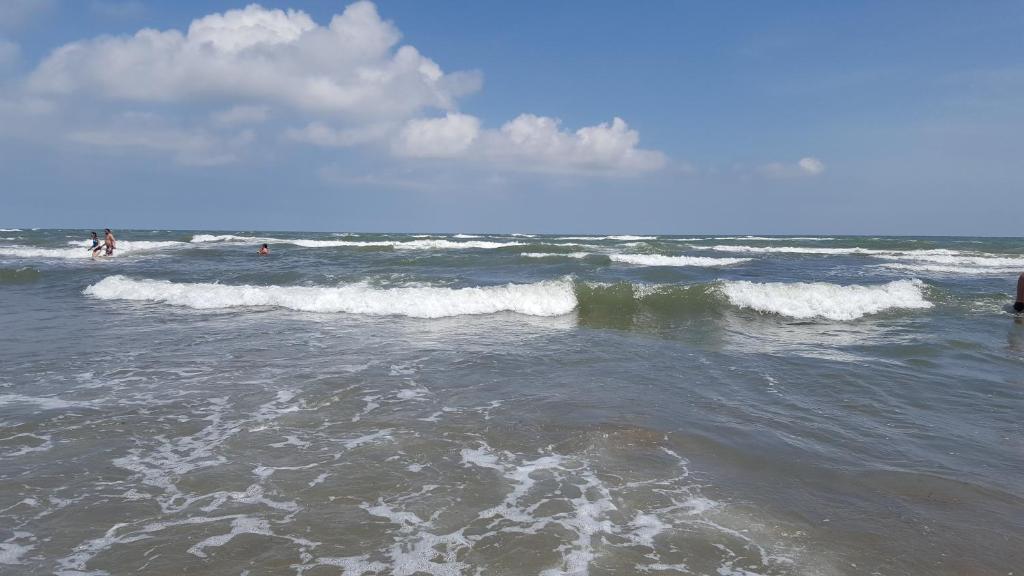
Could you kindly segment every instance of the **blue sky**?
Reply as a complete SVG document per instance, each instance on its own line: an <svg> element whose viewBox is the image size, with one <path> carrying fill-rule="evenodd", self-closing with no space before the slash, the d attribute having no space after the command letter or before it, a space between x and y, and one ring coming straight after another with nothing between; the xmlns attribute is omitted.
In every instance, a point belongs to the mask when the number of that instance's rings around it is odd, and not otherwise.
<svg viewBox="0 0 1024 576"><path fill-rule="evenodd" d="M5 0L0 31L0 226L255 229L672 233L811 233L1021 235L1024 110L1024 2L861 2L857 3L643 2L328 2L156 2Z"/></svg>

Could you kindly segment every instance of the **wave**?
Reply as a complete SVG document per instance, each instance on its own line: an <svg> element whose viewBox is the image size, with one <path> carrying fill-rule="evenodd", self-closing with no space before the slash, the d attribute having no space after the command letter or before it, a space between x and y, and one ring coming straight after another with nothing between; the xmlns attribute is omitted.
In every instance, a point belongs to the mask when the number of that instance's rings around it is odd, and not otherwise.
<svg viewBox="0 0 1024 576"><path fill-rule="evenodd" d="M825 283L757 283L746 281L724 282L718 290L734 305L766 313L777 314L798 319L822 318L830 320L851 320L892 309L921 309L933 307L931 303L925 299L923 282L915 279L891 282L887 284L870 286L856 285L840 285Z"/></svg>
<svg viewBox="0 0 1024 576"><path fill-rule="evenodd" d="M0 284L12 284L29 283L38 280L41 276L40 271L34 268L26 267L20 268L0 268Z"/></svg>
<svg viewBox="0 0 1024 576"><path fill-rule="evenodd" d="M1013 273L1024 270L1024 257L1018 256L938 250L928 251L905 251L894 253L870 255L876 258L897 261L879 265L890 270L909 271L915 273L930 273L964 275L1000 275Z"/></svg>
<svg viewBox="0 0 1024 576"><path fill-rule="evenodd" d="M564 257L578 259L582 259L592 255L598 256L587 252L548 253L536 253L524 252L519 255L523 257L534 258L551 258Z"/></svg>
<svg viewBox="0 0 1024 576"><path fill-rule="evenodd" d="M848 248L814 247L780 246L768 246L764 247L743 245L717 245L709 246L691 245L691 248L701 250L709 250L736 253L768 254L773 253L804 254L841 255L861 254L866 255L884 254L891 253L891 251L876 250L856 247Z"/></svg>
<svg viewBox="0 0 1024 576"><path fill-rule="evenodd" d="M202 234L193 236L191 242L196 244L209 243L241 243L252 244L261 243L288 244L310 248L339 247L391 247L395 249L425 250L438 249L492 249L524 245L520 242L471 241L459 242L442 239L430 239L426 238L408 241L362 241L340 240L292 239L283 238L242 236L232 235L213 235Z"/></svg>
<svg viewBox="0 0 1024 576"><path fill-rule="evenodd" d="M107 277L85 289L82 293L104 300L124 300L157 302L197 309L211 309L241 307L278 307L307 312L341 312L354 314L407 316L418 318L431 318L511 312L534 316L556 316L570 313L577 305L572 283L565 279L526 284L464 288L420 287L375 288L363 283L330 287L225 285L209 283L176 283L160 280L137 280L118 275Z"/></svg>
<svg viewBox="0 0 1024 576"><path fill-rule="evenodd" d="M780 237L750 236L722 236L720 237L706 238L706 240L737 240L760 241L831 241L836 239L832 237L818 237L802 236Z"/></svg>
<svg viewBox="0 0 1024 576"><path fill-rule="evenodd" d="M90 241L72 241L68 243L78 247L70 248L50 248L26 246L0 246L0 256L8 256L25 258L90 259L92 255ZM187 246L187 243L175 241L136 241L118 240L114 256L121 257L125 255L157 251L168 248L178 248Z"/></svg>
<svg viewBox="0 0 1024 576"><path fill-rule="evenodd" d="M878 266L891 270L903 271L915 273L932 273L962 275L996 275L1017 274L1023 269L1016 266L1012 267L1004 266L966 266L934 264L886 263Z"/></svg>
<svg viewBox="0 0 1024 576"><path fill-rule="evenodd" d="M0 232L19 232L23 231L22 229L14 228L0 228Z"/></svg>
<svg viewBox="0 0 1024 576"><path fill-rule="evenodd" d="M612 235L608 236L566 236L553 238L553 240L586 241L616 240L617 241L632 241L657 240L657 236L644 236L622 235Z"/></svg>
<svg viewBox="0 0 1024 576"><path fill-rule="evenodd" d="M612 254L608 256L613 262L617 262L643 266L674 266L678 267L689 266L711 267L716 266L727 266L750 261L750 258L717 258L682 256L670 256L650 254Z"/></svg>
<svg viewBox="0 0 1024 576"><path fill-rule="evenodd" d="M459 233L461 234L455 234L453 237L457 239L472 239L481 238L481 236L477 235L467 234L463 234Z"/></svg>
<svg viewBox="0 0 1024 576"><path fill-rule="evenodd" d="M720 314L732 308L744 308L791 318L847 321L886 311L930 308L932 304L925 298L925 284L918 280L902 280L880 285L841 285L822 283L756 283L745 281L724 281L689 285L573 282L570 278L523 284L460 288L426 286L376 287L361 283L332 286L281 286L225 285L213 283L179 283L161 280L134 279L119 275L109 276L83 290L84 294L103 300L149 301L195 309L221 309L245 307L276 307L307 312L405 316L419 318L437 318L510 312L533 316L558 316L577 311L580 322L627 326L639 314L662 316Z"/></svg>

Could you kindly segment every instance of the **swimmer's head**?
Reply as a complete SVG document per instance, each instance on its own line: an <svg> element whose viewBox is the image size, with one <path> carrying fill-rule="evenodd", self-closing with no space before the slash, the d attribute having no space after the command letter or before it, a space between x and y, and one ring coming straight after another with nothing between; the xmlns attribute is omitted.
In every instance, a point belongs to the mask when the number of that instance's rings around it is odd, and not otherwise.
<svg viewBox="0 0 1024 576"><path fill-rule="evenodd" d="M1013 307L1016 312L1024 312L1024 302L1016 302Z"/></svg>

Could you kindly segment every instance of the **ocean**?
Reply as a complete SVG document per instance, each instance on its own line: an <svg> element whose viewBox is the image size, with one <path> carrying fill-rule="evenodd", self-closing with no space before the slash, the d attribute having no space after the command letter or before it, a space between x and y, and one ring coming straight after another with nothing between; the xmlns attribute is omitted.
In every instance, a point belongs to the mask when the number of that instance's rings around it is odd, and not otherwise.
<svg viewBox="0 0 1024 576"><path fill-rule="evenodd" d="M1011 310L1017 275L1024 271L1024 239L803 236L632 236L115 230L120 247L113 258L89 259L87 230L1 230L0 240L0 574L445 575L1020 575L1024 561L1024 320ZM270 244L270 256L255 256L261 242Z"/></svg>

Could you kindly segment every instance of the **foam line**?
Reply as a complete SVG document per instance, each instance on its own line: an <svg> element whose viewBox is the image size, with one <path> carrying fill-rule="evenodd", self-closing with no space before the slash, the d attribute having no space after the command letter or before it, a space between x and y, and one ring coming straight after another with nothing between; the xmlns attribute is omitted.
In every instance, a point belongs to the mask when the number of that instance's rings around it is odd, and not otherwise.
<svg viewBox="0 0 1024 576"><path fill-rule="evenodd" d="M822 318L832 320L852 320L891 309L929 309L933 305L924 298L924 283L916 279L891 282L887 284L870 286L852 285L847 286L825 283L757 283L746 281L724 282L719 288L722 294L735 306L799 319Z"/></svg>
<svg viewBox="0 0 1024 576"><path fill-rule="evenodd" d="M694 266L703 267L726 266L750 261L750 258L720 258L677 256L670 256L651 254L612 254L608 256L612 261L617 262L643 266Z"/></svg>
<svg viewBox="0 0 1024 576"><path fill-rule="evenodd" d="M462 315L489 314L506 311L535 316L555 316L569 313L576 307L577 302L572 283L567 280L546 281L537 283L465 288L421 287L377 288L362 283L328 287L225 285L209 283L175 283L167 281L145 279L137 280L116 274L84 289L83 293L104 300L151 301L197 309L209 309L256 306L272 306L310 312L341 312L372 315L396 315L423 318L438 318Z"/></svg>

